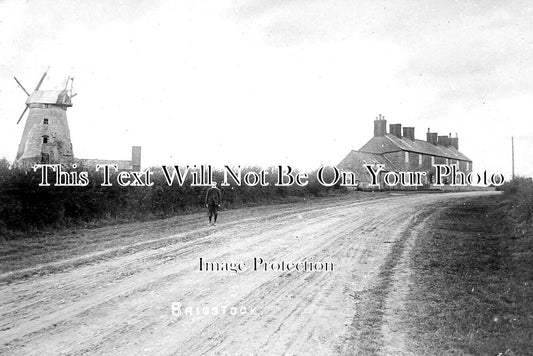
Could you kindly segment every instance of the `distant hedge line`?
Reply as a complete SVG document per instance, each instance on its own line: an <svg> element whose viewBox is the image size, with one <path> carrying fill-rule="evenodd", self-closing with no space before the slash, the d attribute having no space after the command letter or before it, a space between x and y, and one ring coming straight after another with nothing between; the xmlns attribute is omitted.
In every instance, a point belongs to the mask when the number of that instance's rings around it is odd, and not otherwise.
<svg viewBox="0 0 533 356"><path fill-rule="evenodd" d="M70 187L40 187L41 172L25 171L18 169L11 169L7 160L0 160L0 234L16 231L21 232L29 232L45 228L62 228L87 223L111 221L146 220L172 216L180 213L200 210L203 206L207 187L192 187L190 175L182 186L175 183L169 187L160 169L154 169L153 187L122 187L116 184L116 173L111 174L113 186L102 188L103 177L102 172L86 169L89 173L89 182L88 186ZM314 197L343 192L339 186L326 187L317 182L316 176L312 171L309 175L309 184L304 187L293 185L289 187L278 187L274 185L276 178L275 174L266 175L270 185L265 187L244 185L238 186L234 184L228 187L220 187L223 198L223 207L230 208L267 203L286 202L298 197ZM216 169L213 173L214 181L222 182L223 172ZM243 172L256 171L260 168L250 167L243 169ZM55 181L54 174L48 176L51 183Z"/></svg>
<svg viewBox="0 0 533 356"><path fill-rule="evenodd" d="M508 201L509 209L508 216L513 220L512 222L516 230L523 234L533 232L533 178L518 177L503 185L500 189L504 191L504 196Z"/></svg>

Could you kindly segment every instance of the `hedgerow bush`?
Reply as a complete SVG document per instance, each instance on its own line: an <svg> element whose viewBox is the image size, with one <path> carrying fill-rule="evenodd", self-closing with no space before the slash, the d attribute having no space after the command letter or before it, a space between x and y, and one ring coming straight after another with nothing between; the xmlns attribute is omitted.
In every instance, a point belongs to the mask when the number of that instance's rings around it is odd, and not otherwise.
<svg viewBox="0 0 533 356"><path fill-rule="evenodd" d="M116 183L116 173L111 173L112 186L101 186L103 179L102 173L81 166L75 170L89 172L89 182L88 186L64 187L53 186L45 187L39 186L42 173L12 168L7 160L3 159L0 163L0 235L12 231L30 232L42 229L55 228L63 228L86 223L127 221L136 220L147 220L167 217L182 213L196 211L203 208L207 188L191 186L192 181L190 175L182 186L176 184L168 185L160 167L152 168L154 186L122 187ZM254 205L294 201L295 197L315 197L345 191L338 186L325 187L316 180L316 172L309 172L309 184L304 187L293 185L289 187L275 187L276 178L274 168L270 168L266 179L271 185L264 187L232 184L227 187L221 187L224 208L233 208ZM214 170L213 177L216 182L222 182L223 174L222 170ZM243 168L243 175L249 171L259 171L258 167ZM49 182L55 182L54 174L50 171Z"/></svg>
<svg viewBox="0 0 533 356"><path fill-rule="evenodd" d="M502 186L501 189L504 193L504 197L508 199L510 207L509 215L517 229L529 232L533 231L533 178L517 177Z"/></svg>

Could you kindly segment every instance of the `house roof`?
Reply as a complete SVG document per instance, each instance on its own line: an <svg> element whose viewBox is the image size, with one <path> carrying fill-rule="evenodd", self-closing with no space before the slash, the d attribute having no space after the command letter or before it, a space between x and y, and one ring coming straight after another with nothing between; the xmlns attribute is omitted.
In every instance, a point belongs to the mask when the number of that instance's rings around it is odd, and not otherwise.
<svg viewBox="0 0 533 356"><path fill-rule="evenodd" d="M336 166L342 170L347 170L353 172L358 180L361 182L371 182L371 175L365 165L370 164L375 165L380 164L384 166L383 171L398 171L394 164L381 154L376 154L354 150L353 150Z"/></svg>
<svg viewBox="0 0 533 356"><path fill-rule="evenodd" d="M470 159L452 146L434 145L426 141L417 139L413 140L405 137L400 138L391 134L387 134L384 136L375 136L362 146L359 151L368 153L377 154L400 151L407 151L452 159L467 161L471 161Z"/></svg>
<svg viewBox="0 0 533 356"><path fill-rule="evenodd" d="M338 165L339 168L348 169L352 171L361 173L368 174L368 172L364 166L366 164L380 164L384 165L384 171L393 171L397 170L395 166L386 158L380 154L375 154L371 153L352 150Z"/></svg>
<svg viewBox="0 0 533 356"><path fill-rule="evenodd" d="M87 168L92 168L93 170L95 166L99 164L100 165L105 165L103 164L111 165L116 164L118 170L132 170L133 166L132 161L128 160L124 160L94 159L89 159L77 158L76 160L78 164L79 164Z"/></svg>

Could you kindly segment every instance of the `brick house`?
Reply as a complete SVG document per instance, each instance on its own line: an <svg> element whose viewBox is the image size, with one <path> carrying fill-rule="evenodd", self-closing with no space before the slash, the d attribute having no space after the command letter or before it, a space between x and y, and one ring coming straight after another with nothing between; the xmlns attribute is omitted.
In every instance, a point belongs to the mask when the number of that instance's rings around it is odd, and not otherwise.
<svg viewBox="0 0 533 356"><path fill-rule="evenodd" d="M469 158L459 151L458 136L452 138L451 134L442 136L428 130L425 140L415 139L415 127L404 127L400 124L390 124L387 134L387 122L381 114L374 122L374 136L358 150L353 150L341 161L337 167L342 170L348 170L354 172L359 182L359 187L368 189L371 181L371 176L364 164L384 165L383 174L389 171L400 172L408 172L423 171L427 173L423 188L427 189L431 188L434 181L435 164L457 165L459 171L467 174L472 171L472 162ZM382 180L379 189L386 188ZM404 188L399 185L392 189L399 189Z"/></svg>

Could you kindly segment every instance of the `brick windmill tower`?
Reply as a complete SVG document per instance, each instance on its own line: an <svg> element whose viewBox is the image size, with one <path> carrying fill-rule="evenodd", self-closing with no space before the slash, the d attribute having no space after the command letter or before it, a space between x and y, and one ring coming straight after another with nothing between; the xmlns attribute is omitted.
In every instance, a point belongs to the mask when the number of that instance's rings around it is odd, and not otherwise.
<svg viewBox="0 0 533 356"><path fill-rule="evenodd" d="M66 114L67 108L72 106L71 99L74 95L72 90L73 78L68 77L63 90L39 90L48 72L47 70L42 76L34 91L30 94L14 76L15 80L28 97L26 101L26 106L17 123L21 121L29 108L29 112L17 153L15 164L26 168L30 168L37 163L63 164L67 165L73 161L73 151Z"/></svg>

